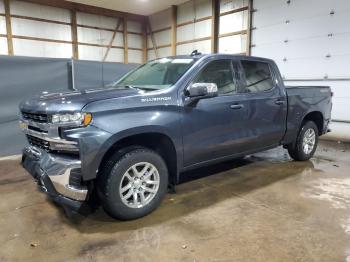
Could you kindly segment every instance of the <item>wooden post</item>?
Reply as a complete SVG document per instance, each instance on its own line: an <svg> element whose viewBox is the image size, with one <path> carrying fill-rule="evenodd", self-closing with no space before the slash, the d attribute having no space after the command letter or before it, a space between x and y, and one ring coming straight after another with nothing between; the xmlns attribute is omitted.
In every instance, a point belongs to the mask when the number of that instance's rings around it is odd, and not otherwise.
<svg viewBox="0 0 350 262"><path fill-rule="evenodd" d="M124 63L127 64L128 64L128 40L127 23L127 18L128 17L124 16L123 21L123 32L124 48Z"/></svg>
<svg viewBox="0 0 350 262"><path fill-rule="evenodd" d="M123 21L122 19L119 19L116 26L115 31L114 31L111 39L109 43L105 54L102 60L104 62L106 59L113 44L113 42L119 29L119 28L121 25Z"/></svg>
<svg viewBox="0 0 350 262"><path fill-rule="evenodd" d="M174 56L176 55L176 51L177 33L177 7L176 5L172 5L171 10L171 43L172 55Z"/></svg>
<svg viewBox="0 0 350 262"><path fill-rule="evenodd" d="M220 10L220 4L219 0L212 0L212 26L211 43L211 47L212 53L217 53L218 51L218 42L219 28Z"/></svg>
<svg viewBox="0 0 350 262"><path fill-rule="evenodd" d="M251 54L251 44L252 28L252 24L253 6L253 0L248 0L248 16L247 31L246 48L246 55L250 56Z"/></svg>
<svg viewBox="0 0 350 262"><path fill-rule="evenodd" d="M13 45L12 34L12 29L10 13L10 0L4 0L5 14L6 26L7 36L8 54L9 55L14 55Z"/></svg>
<svg viewBox="0 0 350 262"><path fill-rule="evenodd" d="M77 21L76 12L73 10L71 10L71 31L72 47L72 51L73 59L79 59L78 44L78 40L77 25Z"/></svg>
<svg viewBox="0 0 350 262"><path fill-rule="evenodd" d="M146 63L148 59L148 43L147 26L147 19L144 19L144 21L142 25L142 31L143 47L142 45L143 51L143 63Z"/></svg>

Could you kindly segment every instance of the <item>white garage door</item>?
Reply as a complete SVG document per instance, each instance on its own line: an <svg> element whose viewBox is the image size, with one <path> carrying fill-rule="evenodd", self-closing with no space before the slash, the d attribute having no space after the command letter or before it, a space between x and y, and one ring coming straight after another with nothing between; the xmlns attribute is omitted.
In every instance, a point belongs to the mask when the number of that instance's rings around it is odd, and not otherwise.
<svg viewBox="0 0 350 262"><path fill-rule="evenodd" d="M334 93L332 117L334 121L346 122L350 122L350 115L349 111L350 97L350 0L344 0L273 0L253 0L253 6L252 45L252 55L273 58L277 63L285 80L287 85L330 85ZM338 124L334 122L333 126L335 136L339 130ZM346 124L347 132L350 139L350 124ZM343 123L341 128L345 128Z"/></svg>

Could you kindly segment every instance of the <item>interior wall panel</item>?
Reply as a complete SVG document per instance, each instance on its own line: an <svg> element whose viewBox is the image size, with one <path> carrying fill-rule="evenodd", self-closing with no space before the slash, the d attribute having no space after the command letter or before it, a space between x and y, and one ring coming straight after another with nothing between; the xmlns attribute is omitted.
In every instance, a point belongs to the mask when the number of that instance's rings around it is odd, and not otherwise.
<svg viewBox="0 0 350 262"><path fill-rule="evenodd" d="M245 30L247 29L248 15L248 11L242 11L244 12L240 12L227 15L220 17L219 29L219 33L222 34L229 33L237 31Z"/></svg>
<svg viewBox="0 0 350 262"><path fill-rule="evenodd" d="M78 42L85 43L101 45L109 45L111 40L113 36L113 31L109 31L101 29L96 29L81 27L78 26ZM115 30L119 20L115 18L83 13L78 12L77 17L77 23L80 25L84 25ZM97 47L91 46L79 45L79 59L85 60L102 61L106 52L107 48L105 47ZM124 62L124 50L120 48L111 48L108 53L106 61L113 62ZM137 35L128 34L128 45L131 47L135 47L139 48L141 40L137 39ZM124 46L123 33L117 32L113 41L111 45L122 47ZM137 28L136 23L128 21L128 30L130 31L137 32ZM121 24L118 30L123 30L123 24Z"/></svg>
<svg viewBox="0 0 350 262"><path fill-rule="evenodd" d="M89 28L78 27L77 31L78 33L78 41L80 42L87 43L104 45L108 45L113 36L113 32L104 30L91 29ZM123 46L123 34L118 32L115 37L113 41L113 45L116 46Z"/></svg>
<svg viewBox="0 0 350 262"><path fill-rule="evenodd" d="M177 23L179 24L192 21L206 17L213 15L212 14L212 10L211 1L207 0L192 0L178 6L178 12ZM189 41L202 38L209 37L211 36L211 29L212 23L211 19L207 19L202 21L193 23L178 27L177 30L177 42ZM178 45L176 49L178 54L189 54L196 49L200 52L205 53L211 53L211 41L200 41L196 42Z"/></svg>
<svg viewBox="0 0 350 262"><path fill-rule="evenodd" d="M156 58L156 56L154 50L148 50L147 54L148 58L148 60L152 60Z"/></svg>
<svg viewBox="0 0 350 262"><path fill-rule="evenodd" d="M245 35L233 35L235 36L231 36L223 37L219 38L219 52L222 53L232 54L243 53L246 51L246 46L247 36Z"/></svg>
<svg viewBox="0 0 350 262"><path fill-rule="evenodd" d="M160 48L156 51L158 51L158 54L159 58L169 56L171 55L171 49L170 47L166 47L164 48ZM148 60L152 60L157 58L156 57L154 50L148 50Z"/></svg>
<svg viewBox="0 0 350 262"><path fill-rule="evenodd" d="M128 50L128 59L129 63L135 63L142 64L143 62L142 51L136 50Z"/></svg>
<svg viewBox="0 0 350 262"><path fill-rule="evenodd" d="M57 40L71 41L71 27L67 25L56 24L29 20L25 19L15 18L11 18L12 26L12 31L13 35L27 36L30 37L45 38Z"/></svg>
<svg viewBox="0 0 350 262"><path fill-rule="evenodd" d="M123 63L124 61L124 50L120 49L117 49L114 48L110 49L106 59L106 62L116 62ZM103 53L104 55L107 49L105 48L101 48L105 52ZM97 60L99 61L103 60L101 59Z"/></svg>
<svg viewBox="0 0 350 262"><path fill-rule="evenodd" d="M143 39L141 35L129 34L128 35L128 47L137 48L138 48L142 49L143 45ZM139 57L142 58L142 55Z"/></svg>
<svg viewBox="0 0 350 262"><path fill-rule="evenodd" d="M18 15L34 17L44 19L54 20L64 22L70 22L70 11L65 9L58 8L47 6L30 3L22 1L10 1L11 13L13 15Z"/></svg>
<svg viewBox="0 0 350 262"><path fill-rule="evenodd" d="M79 45L79 55L80 59L85 60L98 61L102 61L103 58L106 52L107 48L103 47L97 47L91 46ZM111 48L108 54L106 61L113 62L123 62L124 60L124 50L122 49Z"/></svg>
<svg viewBox="0 0 350 262"><path fill-rule="evenodd" d="M163 11L150 15L152 16L149 16L151 26L153 31L171 26L171 9L168 9Z"/></svg>
<svg viewBox="0 0 350 262"><path fill-rule="evenodd" d="M7 39L4 37L0 37L0 54L5 55L9 54L8 53L7 43Z"/></svg>
<svg viewBox="0 0 350 262"><path fill-rule="evenodd" d="M177 28L177 38L178 42L190 40L205 37L207 37L211 35L211 20L205 20L203 21L183 26Z"/></svg>
<svg viewBox="0 0 350 262"><path fill-rule="evenodd" d="M161 57L170 56L171 54L171 49L170 47L166 47L164 48L159 48L158 51L159 57Z"/></svg>
<svg viewBox="0 0 350 262"><path fill-rule="evenodd" d="M3 0L0 0L0 13L5 13L4 2Z"/></svg>
<svg viewBox="0 0 350 262"><path fill-rule="evenodd" d="M170 44L171 38L171 31L169 30L165 30L167 31L163 31L154 33L154 35L155 41L157 46ZM152 42L151 43L152 45Z"/></svg>
<svg viewBox="0 0 350 262"><path fill-rule="evenodd" d="M248 5L248 0L221 0L220 3L220 13L231 11L231 10L241 8Z"/></svg>
<svg viewBox="0 0 350 262"><path fill-rule="evenodd" d="M195 19L199 19L213 15L212 14L211 0L192 0L191 1L185 2L185 3L178 6L177 17L177 23L179 24L187 22L192 21Z"/></svg>
<svg viewBox="0 0 350 262"><path fill-rule="evenodd" d="M207 37L211 35L211 20L205 20L203 21L183 26L177 28L177 38L178 42L183 41L185 41L200 38Z"/></svg>
<svg viewBox="0 0 350 262"><path fill-rule="evenodd" d="M128 31L133 32L141 33L142 31L142 27L141 23L140 23L136 21L128 20L127 25L128 23Z"/></svg>
<svg viewBox="0 0 350 262"><path fill-rule="evenodd" d="M179 24L190 21L193 21L195 17L194 6L194 1L192 0L187 2L186 2L178 6L177 11L177 23Z"/></svg>
<svg viewBox="0 0 350 262"><path fill-rule="evenodd" d="M212 15L212 5L211 0L194 0L195 4L195 15L197 19L204 18L202 17L207 17Z"/></svg>
<svg viewBox="0 0 350 262"><path fill-rule="evenodd" d="M110 29L114 30L116 28L118 21L118 19L116 18L109 17L92 14L77 12L77 23L82 25L93 26L97 27ZM122 27L121 25L120 30Z"/></svg>
<svg viewBox="0 0 350 262"><path fill-rule="evenodd" d="M206 41L202 41L191 43L180 45L177 46L177 54L182 55L190 55L193 50L197 50L204 54L207 54L211 52L211 41L209 40L204 40Z"/></svg>
<svg viewBox="0 0 350 262"><path fill-rule="evenodd" d="M15 55L22 56L44 57L59 58L68 58L72 57L72 48L70 44L56 43L37 41L28 40L20 39L13 39L13 44L15 52Z"/></svg>
<svg viewBox="0 0 350 262"><path fill-rule="evenodd" d="M4 16L0 16L0 34L6 34L6 21Z"/></svg>

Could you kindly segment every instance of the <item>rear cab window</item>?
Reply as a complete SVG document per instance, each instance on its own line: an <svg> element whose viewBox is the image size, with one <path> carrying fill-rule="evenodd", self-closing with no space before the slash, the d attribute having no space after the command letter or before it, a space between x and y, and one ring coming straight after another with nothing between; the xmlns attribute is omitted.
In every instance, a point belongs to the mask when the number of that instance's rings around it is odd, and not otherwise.
<svg viewBox="0 0 350 262"><path fill-rule="evenodd" d="M254 93L267 91L273 89L275 85L274 84L273 78L269 64L267 62L255 61L246 60L242 60L241 63L243 70L243 74L245 77L245 87L244 92L249 93Z"/></svg>

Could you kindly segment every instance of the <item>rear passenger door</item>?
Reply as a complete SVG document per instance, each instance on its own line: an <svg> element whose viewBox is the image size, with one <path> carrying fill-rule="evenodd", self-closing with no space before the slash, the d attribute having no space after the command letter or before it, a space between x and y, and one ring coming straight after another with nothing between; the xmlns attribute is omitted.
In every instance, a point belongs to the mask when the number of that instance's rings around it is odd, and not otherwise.
<svg viewBox="0 0 350 262"><path fill-rule="evenodd" d="M241 64L243 75L243 79L244 87L242 97L248 105L247 118L247 128L250 128L252 146L252 150L262 148L278 145L283 137L285 132L287 104L285 92L273 70L268 62L256 60L241 60Z"/></svg>

